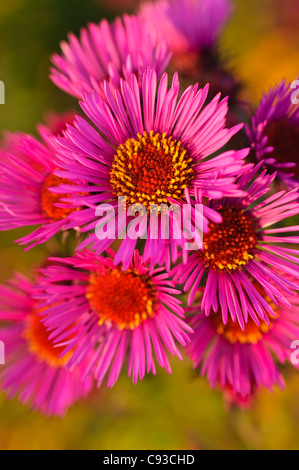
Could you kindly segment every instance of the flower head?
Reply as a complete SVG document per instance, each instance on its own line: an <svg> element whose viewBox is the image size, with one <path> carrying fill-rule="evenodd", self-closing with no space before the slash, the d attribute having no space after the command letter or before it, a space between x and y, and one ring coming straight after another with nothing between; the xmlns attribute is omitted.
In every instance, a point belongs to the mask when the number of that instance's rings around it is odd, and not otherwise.
<svg viewBox="0 0 299 470"><path fill-rule="evenodd" d="M139 16L124 15L122 18L118 18L111 24L105 19L98 24L90 23L87 27L82 29L79 40L73 33L69 35L69 42L61 42L62 55L54 54L52 60L54 66L51 70L51 79L59 88L80 99L83 93L95 90L104 98L103 86L104 80L108 80L112 90L120 87L120 78L129 79L133 72L140 78L148 65L154 68L159 76L164 72L170 58L167 42L154 37Z"/></svg>
<svg viewBox="0 0 299 470"><path fill-rule="evenodd" d="M159 364L171 373L166 351L181 358L175 339L184 346L189 342L189 334L193 330L184 322L184 313L179 300L173 296L180 292L175 289L162 268L150 272L141 257L135 252L133 261L128 270L124 271L113 263L113 252L109 251L110 257L100 257L89 251L84 251L71 258L52 260L59 262L58 266L52 265L41 271L45 277L42 286L43 291L40 295L44 309L45 323L53 332L51 336L55 343L64 345L65 354L71 354L68 366L76 366L90 353L92 357L90 367L85 371L88 375L90 368L95 367L95 376L100 386L106 374L108 374L107 384L110 388L116 382L128 351L128 374L133 376L133 383L137 382L138 377L142 380L146 372L156 373L154 359L155 355Z"/></svg>
<svg viewBox="0 0 299 470"><path fill-rule="evenodd" d="M244 160L249 150L227 151L210 159L211 155L221 149L243 125L239 125L230 129L226 128L227 99L220 100L219 94L203 109L209 86L199 90L197 85L189 87L179 99L179 82L176 74L168 91L168 78L165 73L158 84L155 70L147 69L143 76L140 91L136 76L132 75L130 82L121 81L121 90L112 95L107 84L105 85L106 101L102 100L97 93L86 94L81 105L84 112L97 128L96 131L85 119L79 118L66 131L64 137L56 139L58 162L62 169L55 174L73 181L83 177L86 183L84 190L86 197L78 197L71 185L62 185L60 191L73 193L72 206L78 209L71 214L71 224L91 234L79 248L92 244L98 253L102 252L117 235L111 235L111 239L99 240L96 234L89 232L97 226L99 219L95 214L96 206L109 201L118 218L118 197L125 197L127 206L133 204L142 205L150 213L151 206L170 203L180 207L197 190L205 197L237 196L242 194L234 184L236 177L244 171ZM169 251L174 247L168 240L157 239L151 240L149 236L145 243L146 258L161 264L170 259ZM115 260L125 262L125 270L129 263L137 241L125 238ZM203 215L203 228L207 230L208 218L220 221L220 216L209 208Z"/></svg>
<svg viewBox="0 0 299 470"><path fill-rule="evenodd" d="M299 171L298 158L299 136L299 105L296 93L291 83L287 83L284 79L280 84L270 89L268 93L264 95L252 120L252 129L248 125L246 128L248 136L251 141L253 151L259 161L263 159L265 165L268 169L277 171L277 175L280 180L289 190L299 185Z"/></svg>
<svg viewBox="0 0 299 470"><path fill-rule="evenodd" d="M172 50L176 52L190 52L199 53L208 48L214 47L216 45L220 35L232 12L232 4L231 0L158 0L160 1L144 3L140 7L142 16L153 31L168 39Z"/></svg>
<svg viewBox="0 0 299 470"><path fill-rule="evenodd" d="M18 273L9 283L0 286L0 321L4 322L0 329L0 337L5 345L5 365L1 366L0 375L1 388L11 397L17 396L22 403L29 404L35 409L47 415L54 415L63 416L68 408L78 399L86 397L92 386L92 380L88 376L84 382L82 378L85 369L84 362L71 371L65 369L66 358L60 358L61 348L56 348L49 338L49 333L43 324L40 315L42 311L34 298L36 286Z"/></svg>
<svg viewBox="0 0 299 470"><path fill-rule="evenodd" d="M202 305L202 309L208 316L212 311L221 313L224 324L229 321L238 322L243 330L250 317L259 326L259 320L269 324L269 315L274 315L273 308L264 296L267 296L275 306L280 304L290 306L289 299L290 287L296 289L297 285L287 279L286 274L299 278L299 251L291 246L299 242L299 236L292 236L293 232L298 232L299 226L277 227L278 223L299 213L298 190L279 192L266 197L271 188L275 175L268 175L265 171L259 174L262 162L239 178L239 189L246 189L248 195L238 198L227 198L211 202L211 207L217 210L222 216L222 223L210 223L209 233L204 234L203 249L195 252L173 270L176 280L181 283L185 283L185 290L191 288L189 304L193 302L196 293L202 279L207 276ZM281 272L277 274L272 268L279 268Z"/></svg>
<svg viewBox="0 0 299 470"><path fill-rule="evenodd" d="M57 167L53 150L48 139L53 137L52 131L44 126L43 131L45 140L41 141L34 137L23 134L13 134L7 135L4 147L0 151L0 230L9 230L18 227L40 225L33 233L19 240L22 245L32 243L32 246L45 242L65 227L69 215L73 209L69 206L66 193L62 194L53 193L52 188L57 188L63 183L72 185L76 184L53 174Z"/></svg>
<svg viewBox="0 0 299 470"><path fill-rule="evenodd" d="M299 330L299 298L297 293L287 298L294 308L273 306L276 316L268 316L269 322L261 322L259 326L250 318L243 331L238 324L229 319L226 325L223 324L221 313L213 313L207 318L199 306L191 309L195 314L191 321L191 325L194 329L190 344L187 348L187 354L191 357L195 368L200 368L201 375L207 377L212 387L219 385L225 390L229 390L241 400L251 398L261 387L265 387L272 391L275 385L284 387L284 381L276 361L282 364L289 362L292 354L291 345L295 338L298 338Z"/></svg>

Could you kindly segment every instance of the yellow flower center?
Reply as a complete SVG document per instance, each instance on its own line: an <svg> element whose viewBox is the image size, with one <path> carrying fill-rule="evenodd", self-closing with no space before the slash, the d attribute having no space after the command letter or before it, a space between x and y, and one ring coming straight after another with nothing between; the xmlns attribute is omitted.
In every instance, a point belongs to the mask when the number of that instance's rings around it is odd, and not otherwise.
<svg viewBox="0 0 299 470"><path fill-rule="evenodd" d="M110 176L110 181L114 191L117 196L127 196L127 205L138 204L142 204L149 209L150 204L160 204L168 202L168 198L172 198L178 200L184 196L184 192L195 175L192 166L192 160L180 142L170 137L167 138L165 133L162 135L154 134L152 130L149 134L145 132L136 139L128 139L124 144L119 146L115 155Z"/></svg>
<svg viewBox="0 0 299 470"><path fill-rule="evenodd" d="M233 322L231 318L228 319L227 325L224 325L222 319L222 315L218 313L210 316L212 322L218 334L224 337L228 341L232 344L240 343L241 344L256 344L263 339L263 336L269 332L273 327L273 323L277 318L270 317L270 323L269 325L263 321L260 320L260 325L258 326L249 316L248 322L245 326L245 330L243 331L238 323L239 322Z"/></svg>

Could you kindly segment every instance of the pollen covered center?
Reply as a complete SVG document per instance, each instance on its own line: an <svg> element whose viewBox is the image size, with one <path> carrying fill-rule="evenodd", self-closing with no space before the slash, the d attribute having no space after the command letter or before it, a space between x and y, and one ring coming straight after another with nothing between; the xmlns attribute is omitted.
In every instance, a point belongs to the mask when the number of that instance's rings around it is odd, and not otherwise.
<svg viewBox="0 0 299 470"><path fill-rule="evenodd" d="M271 317L269 326L265 321L260 321L260 325L256 324L250 316L248 319L248 323L246 323L244 332L240 327L239 322L233 322L231 318L229 318L227 323L225 326L223 323L221 314L218 313L210 316L211 320L218 334L224 337L228 341L232 344L240 343L241 344L256 344L262 340L264 335L268 333L273 327L273 323L275 319Z"/></svg>
<svg viewBox="0 0 299 470"><path fill-rule="evenodd" d="M230 272L246 265L254 256L255 250L258 240L257 231L258 227L257 222L250 214L238 207L228 207L218 206L217 211L222 215L223 221L219 224L212 222L210 224L208 233L204 235L203 250L198 250L199 259L204 263L206 267L211 267L217 271Z"/></svg>
<svg viewBox="0 0 299 470"><path fill-rule="evenodd" d="M265 129L265 133L268 137L268 145L274 148L273 152L269 154L269 157L275 158L278 163L298 162L299 134L299 126L286 121L277 121L271 123L267 125ZM296 174L294 175L299 176L299 166L297 163L296 167L290 168L290 172Z"/></svg>
<svg viewBox="0 0 299 470"><path fill-rule="evenodd" d="M50 218L53 221L58 221L63 219L69 215L70 213L74 211L74 208L66 208L58 207L54 204L62 203L61 198L66 198L69 196L66 194L57 194L52 192L49 188L61 186L59 185L63 184L67 184L76 185L67 179L59 177L51 173L46 179L43 185L41 192L41 202L42 210L45 216Z"/></svg>
<svg viewBox="0 0 299 470"><path fill-rule="evenodd" d="M30 352L36 356L38 360L45 362L52 367L63 367L66 363L68 359L68 355L61 358L59 357L63 351L63 347L55 347L49 338L50 333L43 324L39 315L40 310L37 309L31 313L28 317L27 322L27 326L25 330L24 336L28 343L29 348Z"/></svg>
<svg viewBox="0 0 299 470"><path fill-rule="evenodd" d="M128 139L124 144L119 146L115 155L110 176L110 181L114 191L117 196L127 196L127 204L142 204L149 209L150 204L160 204L168 202L168 198L172 198L178 200L184 195L185 190L194 176L194 171L192 167L192 160L185 149L178 140L166 136L166 134L154 134L152 130L148 135L145 131L142 136L139 133L137 139Z"/></svg>
<svg viewBox="0 0 299 470"><path fill-rule="evenodd" d="M155 286L147 275L140 275L136 272L132 270L124 272L119 269L113 269L104 273L96 272L91 275L87 291L87 295L91 308L99 317L99 324L107 323L107 325L115 326L121 329L133 329L149 318L153 318L156 312L157 300Z"/></svg>

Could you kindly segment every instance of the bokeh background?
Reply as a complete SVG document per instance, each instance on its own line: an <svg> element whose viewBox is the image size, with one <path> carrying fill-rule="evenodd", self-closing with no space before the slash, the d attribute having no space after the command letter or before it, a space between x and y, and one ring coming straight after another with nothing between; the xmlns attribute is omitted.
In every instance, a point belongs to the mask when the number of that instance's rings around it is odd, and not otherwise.
<svg viewBox="0 0 299 470"><path fill-rule="evenodd" d="M227 406L219 392L210 390L205 380L199 378L187 359L183 363L172 361L173 375L169 376L159 369L157 377L148 376L135 387L124 373L114 388L95 390L87 401L79 403L70 409L65 419L46 418L20 405L16 400L8 401L0 393L0 449L172 449L299 449L298 423L299 419L299 375L288 367L285 372L287 388L284 392L276 389L274 395L266 391L258 395L256 402L250 410L241 410ZM104 17L111 19L121 11L133 11L135 0L83 0L9 0L0 4L0 78L6 85L6 104L0 106L0 130L35 132L35 124L42 121L48 110L64 111L69 108L77 109L76 101L56 88L48 79L49 56L59 49L59 42L64 39L69 31L76 33L89 21L98 21ZM291 81L299 76L299 0L235 0L236 12L223 37L222 44L223 53L230 58L231 64L244 83L243 99L250 100L253 107L257 104L263 91L284 77ZM0 234L0 282L5 281L15 269L27 274L44 257L44 248L37 248L25 253L13 241L27 231L20 230Z"/></svg>

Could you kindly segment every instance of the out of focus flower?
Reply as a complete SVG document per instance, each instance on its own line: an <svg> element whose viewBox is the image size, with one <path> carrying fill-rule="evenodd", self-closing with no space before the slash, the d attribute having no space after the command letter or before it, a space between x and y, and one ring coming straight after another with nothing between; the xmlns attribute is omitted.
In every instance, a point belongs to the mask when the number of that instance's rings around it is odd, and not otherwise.
<svg viewBox="0 0 299 470"><path fill-rule="evenodd" d="M67 203L67 194L61 195L53 193L51 188L56 188L62 183L76 184L53 174L57 167L53 150L49 143L49 138L54 136L48 127L43 127L42 131L44 135L45 141L41 141L31 136L24 134L13 134L7 135L4 145L0 152L0 230L10 230L18 227L40 225L33 233L17 241L21 244L30 244L34 245L45 242L65 227L69 215L73 210ZM64 202L60 199L64 197Z"/></svg>
<svg viewBox="0 0 299 470"><path fill-rule="evenodd" d="M38 124L37 129L42 138L47 141L51 147L51 139L48 138L59 135L63 135L63 133L66 128L67 124L72 124L75 119L76 113L72 109L61 114L59 114L54 111L50 111L45 114L44 119L44 123Z"/></svg>
<svg viewBox="0 0 299 470"><path fill-rule="evenodd" d="M189 300L191 305L201 281L207 275L206 285L202 302L202 309L207 316L213 311L218 312L225 324L237 321L244 331L246 322L259 324L259 319L270 326L269 315L275 315L271 304L290 306L290 288L298 289L297 285L287 279L286 274L299 279L299 250L294 248L286 248L285 244L293 245L299 243L299 236L290 236L299 230L299 226L290 226L278 228L277 223L299 214L298 190L277 192L265 198L266 194L270 191L275 175L268 175L265 171L258 175L262 162L239 178L239 188L247 191L247 195L240 198L225 198L219 201L212 201L210 206L222 215L222 223L218 224L211 222L209 232L204 235L203 249L193 253L188 260L175 267L173 271L177 282L185 284L185 290L191 289ZM277 274L273 268L278 268L281 272ZM266 296L271 299L271 303L266 300Z"/></svg>
<svg viewBox="0 0 299 470"><path fill-rule="evenodd" d="M212 388L219 384L225 390L230 391L231 398L247 402L253 394L262 387L266 387L272 391L275 385L284 387L284 381L276 362L283 364L290 361L292 352L291 345L294 339L299 337L299 299L298 294L288 295L288 300L294 308L272 306L276 316L268 316L268 322L262 322L258 326L250 317L243 331L238 324L229 319L226 325L223 324L221 312L213 313L207 318L199 306L191 309L195 314L191 321L191 325L194 330L194 334L191 338L191 342L187 349L187 353L193 361L195 368L200 368L201 375L207 377ZM270 302L270 298L266 299Z"/></svg>
<svg viewBox="0 0 299 470"><path fill-rule="evenodd" d="M299 138L299 106L298 97L299 81L297 81L297 87L293 88L291 83L287 83L284 79L280 84L270 89L268 93L264 95L252 120L252 128L246 126L247 133L251 141L253 151L259 161L263 159L265 165L271 170L275 170L279 179L287 188L291 189L299 185L299 164L298 160Z"/></svg>
<svg viewBox="0 0 299 470"><path fill-rule="evenodd" d="M176 52L191 52L199 54L205 50L216 46L224 27L228 21L232 13L232 0L159 0L152 2L142 3L140 9L142 16L151 29L169 41L171 49Z"/></svg>
<svg viewBox="0 0 299 470"><path fill-rule="evenodd" d="M202 86L209 82L211 97L220 92L225 96L229 96L230 104L233 104L241 87L240 83L220 53L220 36L233 11L232 0L160 0L140 4L140 14L154 34L169 41L170 48L173 53L170 65L174 71L178 71L182 80L189 84L197 82Z"/></svg>
<svg viewBox="0 0 299 470"><path fill-rule="evenodd" d="M209 86L199 90L197 85L189 87L178 101L179 82L176 74L169 90L167 73L157 84L157 72L148 68L143 77L140 91L136 76L132 75L130 82L121 81L121 90L112 94L105 84L106 101L101 100L98 93L86 94L81 106L86 115L97 126L98 132L84 119L78 117L72 126L68 126L64 136L56 139L57 147L56 151L59 164L64 170L56 171L57 175L75 182L82 177L88 184L84 190L87 194L85 207L81 210L83 198L79 196L75 186L63 185L58 190L72 195L72 207L78 210L72 212L70 226L75 226L90 234L79 248L85 247L92 243L98 253L102 253L117 235L111 235L103 240L98 238L96 233L90 233L98 224L100 218L95 216L96 207L103 202L109 202L118 218L118 197L126 197L127 205L143 205L149 213L152 204L173 204L180 208L197 189L205 197L237 196L243 194L235 185L236 176L244 172L244 160L249 150L229 151L210 158L213 154L223 147L243 125L238 125L230 129L226 128L226 117L228 106L226 98L219 102L219 94L203 109ZM170 265L172 241L148 237L145 243L145 258L157 263ZM122 243L115 262L124 262L125 270L129 263L137 241L127 237ZM203 219L203 229L207 232L208 220L220 221L221 217L209 208L204 208Z"/></svg>
<svg viewBox="0 0 299 470"><path fill-rule="evenodd" d="M63 90L76 97L81 98L83 93L94 90L105 98L103 87L104 80L108 81L112 90L119 87L121 78L129 79L133 72L141 79L145 69L149 66L155 69L159 77L164 73L171 56L166 41L156 38L149 30L142 20L137 16L124 15L122 18L118 18L111 24L105 19L98 24L90 23L87 28L83 28L79 39L73 34L69 35L68 42L61 42L62 55L54 54L52 60L54 66L51 70L51 78L54 83Z"/></svg>
<svg viewBox="0 0 299 470"><path fill-rule="evenodd" d="M41 285L43 291L40 296L44 309L45 323L53 332L50 337L55 343L64 345L66 355L71 354L68 365L74 367L90 354L93 357L86 374L94 367L96 378L99 386L108 373L107 386L112 387L117 380L128 352L128 373L136 384L138 377L142 380L146 372L156 373L154 358L155 356L160 366L171 372L166 352L182 358L174 340L185 346L190 341L189 334L193 332L184 319L184 312L178 299L173 296L181 292L174 288L163 268L150 271L136 251L132 263L126 272L113 264L113 252L109 251L110 257L100 257L86 250L71 258L52 260L59 263L58 267L53 264L41 271L45 277Z"/></svg>
<svg viewBox="0 0 299 470"><path fill-rule="evenodd" d="M53 345L49 338L49 333L41 321L40 310L38 304L34 299L35 287L29 280L18 274L12 280L5 285L0 285L0 321L4 322L0 328L0 337L5 345L5 365L1 366L0 373L0 385L10 398L17 396L20 401L25 404L30 404L32 408L47 415L54 415L63 416L67 410L75 401L86 397L92 386L92 380L89 376L83 382L82 377L85 369L84 362L70 371L65 369L66 358L60 359L62 349Z"/></svg>

